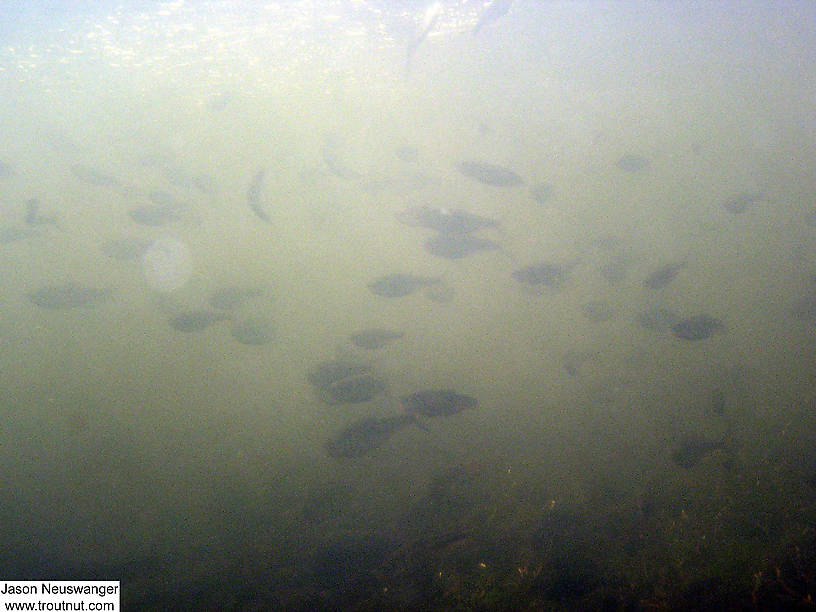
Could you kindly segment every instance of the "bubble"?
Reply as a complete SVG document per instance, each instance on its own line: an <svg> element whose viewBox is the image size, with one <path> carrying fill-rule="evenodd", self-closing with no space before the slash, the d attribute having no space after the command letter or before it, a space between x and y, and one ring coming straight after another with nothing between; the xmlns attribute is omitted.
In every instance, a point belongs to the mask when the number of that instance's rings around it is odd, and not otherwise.
<svg viewBox="0 0 816 612"><path fill-rule="evenodd" d="M189 248L185 242L172 238L162 238L155 241L147 250L142 259L142 264L145 278L150 287L156 290L164 292L171 292L184 286L190 279L192 272L192 258Z"/></svg>

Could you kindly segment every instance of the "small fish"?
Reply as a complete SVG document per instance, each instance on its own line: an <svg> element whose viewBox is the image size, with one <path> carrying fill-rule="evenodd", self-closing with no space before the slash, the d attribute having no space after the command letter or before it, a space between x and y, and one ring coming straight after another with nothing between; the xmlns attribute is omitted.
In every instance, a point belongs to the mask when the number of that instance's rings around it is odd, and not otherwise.
<svg viewBox="0 0 816 612"><path fill-rule="evenodd" d="M648 169L650 165L649 160L639 155L628 153L630 154L625 154L618 159L615 164L618 169L632 173L636 173L644 171Z"/></svg>
<svg viewBox="0 0 816 612"><path fill-rule="evenodd" d="M0 227L0 244L7 244L21 240L39 236L40 232L32 228L21 228L14 226Z"/></svg>
<svg viewBox="0 0 816 612"><path fill-rule="evenodd" d="M329 169L332 174L346 180L360 180L362 175L347 165L340 157L334 145L326 143L321 151L323 161Z"/></svg>
<svg viewBox="0 0 816 612"><path fill-rule="evenodd" d="M671 326L672 333L677 337L683 339L693 341L705 339L724 329L724 324L718 319L706 314L701 314L683 319Z"/></svg>
<svg viewBox="0 0 816 612"><path fill-rule="evenodd" d="M477 408L478 402L474 397L463 395L451 390L426 390L403 396L400 401L408 414L418 414L426 417L449 416L456 414L466 409Z"/></svg>
<svg viewBox="0 0 816 612"><path fill-rule="evenodd" d="M583 316L589 320L595 322L605 322L609 321L615 317L615 310L608 302L601 300L594 300L586 303L581 308Z"/></svg>
<svg viewBox="0 0 816 612"><path fill-rule="evenodd" d="M203 310L189 310L176 315L170 319L170 325L176 330L185 333L199 332L209 327L215 323L230 318L226 313Z"/></svg>
<svg viewBox="0 0 816 612"><path fill-rule="evenodd" d="M36 199L29 199L25 201L26 211L24 219L28 225L58 225L56 218L52 216L46 216L39 213L40 202Z"/></svg>
<svg viewBox="0 0 816 612"><path fill-rule="evenodd" d="M211 293L209 299L209 304L214 308L221 310L233 310L242 306L249 300L263 294L262 290L257 288L238 286L226 286L218 289Z"/></svg>
<svg viewBox="0 0 816 612"><path fill-rule="evenodd" d="M549 202L555 191L553 186L547 183L539 183L530 187L530 196L539 204L545 204Z"/></svg>
<svg viewBox="0 0 816 612"><path fill-rule="evenodd" d="M479 252L499 249L500 245L496 242L492 240L471 235L472 234L442 234L429 238L425 243L425 249L433 255L447 259L460 259Z"/></svg>
<svg viewBox="0 0 816 612"><path fill-rule="evenodd" d="M639 326L650 330L659 331L663 331L671 327L680 321L680 317L675 311L659 306L653 306L638 313L635 317L635 321Z"/></svg>
<svg viewBox="0 0 816 612"><path fill-rule="evenodd" d="M271 224L271 219L263 209L261 201L261 195L263 188L265 174L265 170L261 168L253 177L247 190L247 202L254 213L261 219Z"/></svg>
<svg viewBox="0 0 816 612"><path fill-rule="evenodd" d="M100 288L88 286L77 283L70 282L62 285L47 285L27 294L28 299L34 304L39 307L51 309L68 309L89 306L93 306L106 301L113 295L114 290L110 288Z"/></svg>
<svg viewBox="0 0 816 612"><path fill-rule="evenodd" d="M78 180L91 185L102 187L114 187L119 185L120 181L114 177L98 170L81 164L74 164L69 167L71 172Z"/></svg>
<svg viewBox="0 0 816 612"><path fill-rule="evenodd" d="M407 413L383 418L368 417L355 421L344 428L341 432L326 443L326 449L329 455L336 458L354 458L362 456L380 447L397 432L409 425L417 423L415 417Z"/></svg>
<svg viewBox="0 0 816 612"><path fill-rule="evenodd" d="M512 0L493 0L483 11L472 31L473 34L477 34L484 26L494 23L502 17L507 14L512 4Z"/></svg>
<svg viewBox="0 0 816 612"><path fill-rule="evenodd" d="M369 372L363 373L342 378L334 381L327 386L324 390L329 404L359 403L369 401L385 389L384 382Z"/></svg>
<svg viewBox="0 0 816 612"><path fill-rule="evenodd" d="M483 184L500 187L511 187L523 184L523 179L513 171L507 168L497 165L476 161L467 161L459 163L457 167L462 174Z"/></svg>
<svg viewBox="0 0 816 612"><path fill-rule="evenodd" d="M513 272L512 275L517 281L523 284L533 286L546 286L552 288L558 288L566 281L571 265L540 262L524 267Z"/></svg>
<svg viewBox="0 0 816 612"><path fill-rule="evenodd" d="M429 5L424 12L423 17L423 22L419 31L410 41L407 46L406 67L406 73L411 73L413 58L417 50L426 39L431 31L435 28L439 18L443 11L442 3L437 1Z"/></svg>
<svg viewBox="0 0 816 612"><path fill-rule="evenodd" d="M754 206L764 198L764 194L760 192L750 192L746 191L735 195L724 202L723 206L726 211L732 214L741 214Z"/></svg>
<svg viewBox="0 0 816 612"><path fill-rule="evenodd" d="M396 216L398 221L409 226L422 227L446 234L468 234L486 228L498 227L499 223L497 220L482 216L463 210L449 210L445 208L427 206L412 207L400 212Z"/></svg>
<svg viewBox="0 0 816 612"><path fill-rule="evenodd" d="M180 218L176 211L177 205L144 205L129 210L128 213L132 220L139 224L154 227L162 226L172 222L178 221Z"/></svg>
<svg viewBox="0 0 816 612"><path fill-rule="evenodd" d="M681 438L679 447L671 453L671 459L678 465L686 469L690 469L708 454L715 450L724 448L725 444L723 439L715 440L710 439L694 434L688 434Z"/></svg>
<svg viewBox="0 0 816 612"><path fill-rule="evenodd" d="M320 400L329 404L359 403L369 400L386 389L384 383L372 373L370 366L352 361L338 360L331 360L319 363L307 373L307 378L314 387Z"/></svg>
<svg viewBox="0 0 816 612"><path fill-rule="evenodd" d="M686 265L685 261L674 263L670 263L660 267L653 272L643 281L643 285L650 289L659 289L664 287L671 283L676 277L681 269Z"/></svg>
<svg viewBox="0 0 816 612"><path fill-rule="evenodd" d="M141 258L150 246L152 241L136 237L123 237L110 240L102 244L100 248L102 253L111 258L123 261L129 261Z"/></svg>
<svg viewBox="0 0 816 612"><path fill-rule="evenodd" d="M405 333L382 328L371 328L352 334L350 337L351 343L358 347L370 350L379 349L392 343L396 340L403 337Z"/></svg>
<svg viewBox="0 0 816 612"><path fill-rule="evenodd" d="M257 346L268 344L273 341L276 337L275 327L268 317L260 315L252 315L241 320L234 324L230 330L230 335L239 342L246 345Z"/></svg>
<svg viewBox="0 0 816 612"><path fill-rule="evenodd" d="M374 294L378 296L390 298L403 297L412 294L421 288L430 286L441 282L440 278L399 273L395 273L380 277L371 282L367 285L370 291Z"/></svg>

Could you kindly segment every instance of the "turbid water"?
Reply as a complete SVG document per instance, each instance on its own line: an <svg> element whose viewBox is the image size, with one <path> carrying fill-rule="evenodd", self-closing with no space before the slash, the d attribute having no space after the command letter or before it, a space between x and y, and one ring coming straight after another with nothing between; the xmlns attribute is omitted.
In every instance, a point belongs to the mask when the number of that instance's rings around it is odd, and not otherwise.
<svg viewBox="0 0 816 612"><path fill-rule="evenodd" d="M813 2L766 3L478 2L253 2L196 2L60 3L7 3L0 18L0 411L0 579L121 579L123 609L451 610L777 608L808 599L815 585L816 457L814 278L816 267Z"/></svg>

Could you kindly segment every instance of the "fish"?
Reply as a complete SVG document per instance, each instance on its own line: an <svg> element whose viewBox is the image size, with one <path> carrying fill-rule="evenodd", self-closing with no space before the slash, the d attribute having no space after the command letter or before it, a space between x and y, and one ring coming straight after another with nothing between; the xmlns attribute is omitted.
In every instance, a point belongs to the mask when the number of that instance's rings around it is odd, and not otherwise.
<svg viewBox="0 0 816 612"><path fill-rule="evenodd" d="M253 346L258 346L267 344L276 339L276 333L274 325L268 317L261 315L251 315L235 323L230 330L230 335L240 343Z"/></svg>
<svg viewBox="0 0 816 612"><path fill-rule="evenodd" d="M0 179L10 178L16 175L16 171L12 165L4 161L0 161Z"/></svg>
<svg viewBox="0 0 816 612"><path fill-rule="evenodd" d="M632 173L642 172L649 168L650 164L649 160L642 156L634 154L628 153L620 157L615 163L616 167L624 171Z"/></svg>
<svg viewBox="0 0 816 612"><path fill-rule="evenodd" d="M483 251L495 250L501 247L499 244L492 240L475 236L466 233L464 234L443 234L429 238L425 243L425 249L433 255L448 259L459 259Z"/></svg>
<svg viewBox="0 0 816 612"><path fill-rule="evenodd" d="M100 249L102 253L111 258L123 261L131 261L142 257L152 243L152 241L136 237L129 236L114 239L107 241L101 245Z"/></svg>
<svg viewBox="0 0 816 612"><path fill-rule="evenodd" d="M635 321L640 327L651 330L660 331L671 327L679 322L681 318L675 311L659 306L653 306L642 311L636 314Z"/></svg>
<svg viewBox="0 0 816 612"><path fill-rule="evenodd" d="M32 228L22 228L15 226L0 227L0 244L7 244L21 240L35 237L40 235L40 232Z"/></svg>
<svg viewBox="0 0 816 612"><path fill-rule="evenodd" d="M94 306L110 299L115 291L111 288L99 288L70 282L59 285L45 285L27 294L28 300L39 307L50 309L68 309L89 306Z"/></svg>
<svg viewBox="0 0 816 612"><path fill-rule="evenodd" d="M412 207L398 213L396 217L399 222L410 226L427 228L445 234L468 234L482 229L499 227L499 221L463 210L452 210L424 205L425 206Z"/></svg>
<svg viewBox="0 0 816 612"><path fill-rule="evenodd" d="M334 437L327 441L325 447L329 456L337 458L354 458L362 456L382 446L396 433L407 426L416 423L416 418L409 414L401 414L384 418L368 417L354 421L345 427Z"/></svg>
<svg viewBox="0 0 816 612"><path fill-rule="evenodd" d="M687 469L691 468L707 455L715 450L724 448L725 444L724 439L713 440L696 434L687 434L681 438L679 447L672 451L671 456L672 461L681 467Z"/></svg>
<svg viewBox="0 0 816 612"><path fill-rule="evenodd" d="M660 267L653 272L643 281L643 285L647 288L652 289L659 289L664 287L671 283L676 277L681 269L687 264L684 260L680 262L670 263Z"/></svg>
<svg viewBox="0 0 816 612"><path fill-rule="evenodd" d="M482 12L479 17L477 22L472 30L472 34L476 34L486 25L492 24L508 13L509 10L512 4L512 0L493 0Z"/></svg>
<svg viewBox="0 0 816 612"><path fill-rule="evenodd" d="M465 161L458 164L459 171L464 175L483 184L500 187L511 187L523 184L523 179L515 172L505 167L488 163L476 161Z"/></svg>
<svg viewBox="0 0 816 612"><path fill-rule="evenodd" d="M419 153L417 147L407 145L396 147L395 154L398 160L407 164L416 164L419 158Z"/></svg>
<svg viewBox="0 0 816 612"><path fill-rule="evenodd" d="M27 225L58 225L56 218L52 216L46 216L39 213L40 202L36 199L29 199L24 202L26 209L26 213L24 219Z"/></svg>
<svg viewBox="0 0 816 612"><path fill-rule="evenodd" d="M429 5L425 10L423 16L423 21L419 32L409 42L407 46L406 63L406 72L410 74L412 67L413 58L417 50L426 39L431 31L435 28L443 9L441 2L436 1Z"/></svg>
<svg viewBox="0 0 816 612"><path fill-rule="evenodd" d="M104 187L115 187L120 185L120 181L115 177L98 170L82 164L72 164L70 168L71 173L82 182L95 186Z"/></svg>
<svg viewBox="0 0 816 612"><path fill-rule="evenodd" d="M219 288L211 293L209 297L209 304L214 308L221 310L233 310L242 306L249 300L264 294L261 289L236 285Z"/></svg>
<svg viewBox="0 0 816 612"><path fill-rule="evenodd" d="M566 280L572 265L562 264L556 264L544 262L539 262L514 271L512 275L517 281L523 284L531 286L546 286L552 288L559 288Z"/></svg>
<svg viewBox="0 0 816 612"><path fill-rule="evenodd" d="M170 324L175 330L186 333L200 332L214 324L230 317L225 313L206 310L188 310L174 316L170 319Z"/></svg>
<svg viewBox="0 0 816 612"><path fill-rule="evenodd" d="M307 378L315 389L320 400L330 404L358 403L370 400L386 388L383 382L372 373L370 366L351 361L339 360L332 360L319 363L307 373Z"/></svg>
<svg viewBox="0 0 816 612"><path fill-rule="evenodd" d="M418 414L426 417L449 416L456 414L466 409L475 409L479 403L474 397L460 394L452 390L445 389L441 390L426 390L403 396L400 402L408 414Z"/></svg>
<svg viewBox="0 0 816 612"><path fill-rule="evenodd" d="M263 190L265 170L260 168L255 174L250 182L247 192L247 201L251 209L259 218L271 224L271 219L263 209L261 201L261 194Z"/></svg>
<svg viewBox="0 0 816 612"><path fill-rule="evenodd" d="M608 302L601 300L594 300L586 303L581 308L583 316L589 320L595 322L607 322L614 318L615 314L615 310Z"/></svg>
<svg viewBox="0 0 816 612"><path fill-rule="evenodd" d="M369 372L365 372L357 375L348 376L334 381L327 386L324 390L329 404L358 403L369 401L385 389L384 382Z"/></svg>
<svg viewBox="0 0 816 612"><path fill-rule="evenodd" d="M740 214L748 210L753 207L764 198L764 193L753 191L745 191L728 198L723 204L723 208L728 212L732 214Z"/></svg>
<svg viewBox="0 0 816 612"><path fill-rule="evenodd" d="M326 142L321 151L322 159L332 174L346 180L360 180L362 175L347 165L340 157L334 145Z"/></svg>
<svg viewBox="0 0 816 612"><path fill-rule="evenodd" d="M539 183L530 187L530 196L539 204L546 204L553 196L555 190L553 186L547 183Z"/></svg>
<svg viewBox="0 0 816 612"><path fill-rule="evenodd" d="M403 297L412 294L421 288L430 286L441 282L440 278L436 277L420 276L401 273L395 273L380 277L368 283L367 286L374 295L390 298Z"/></svg>
<svg viewBox="0 0 816 612"><path fill-rule="evenodd" d="M350 336L350 340L355 346L370 350L379 349L392 343L396 340L404 337L404 333L402 332L381 328L369 328L353 334Z"/></svg>
<svg viewBox="0 0 816 612"><path fill-rule="evenodd" d="M129 209L128 214L132 220L142 225L156 227L165 225L172 222L178 221L181 217L176 213L177 205L145 205Z"/></svg>
<svg viewBox="0 0 816 612"><path fill-rule="evenodd" d="M802 321L816 321L816 290L814 290L803 297L798 299L794 305L790 310L790 313L795 320Z"/></svg>
<svg viewBox="0 0 816 612"><path fill-rule="evenodd" d="M677 337L683 339L693 341L705 339L724 329L724 324L718 319L707 314L701 314L683 319L671 326L672 333Z"/></svg>

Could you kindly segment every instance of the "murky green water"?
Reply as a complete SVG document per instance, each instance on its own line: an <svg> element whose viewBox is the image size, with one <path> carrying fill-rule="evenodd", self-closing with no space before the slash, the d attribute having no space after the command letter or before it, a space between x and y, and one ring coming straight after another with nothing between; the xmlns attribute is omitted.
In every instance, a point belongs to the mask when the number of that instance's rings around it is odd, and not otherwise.
<svg viewBox="0 0 816 612"><path fill-rule="evenodd" d="M87 13L18 16L0 38L0 272L0 488L0 579L121 579L127 607L160 610L178 604L200 609L701 609L799 604L812 592L816 475L814 400L816 258L812 9L807 3L718 5L518 2L472 33L487 4L450 1L419 9L403 2L276 2L250 9L235 3L143 3ZM399 398L419 391L448 389L477 398L478 406L411 422L388 420L404 411ZM361 442L361 456L331 457L325 445L355 423L373 417L400 427ZM432 280L400 297L377 296L368 285L397 271ZM438 218L462 210L493 221L470 233L448 235ZM492 246L449 258L429 251L425 241L436 237ZM349 336L372 328L402 333L376 350L354 345ZM355 367L316 388L306 374L330 359ZM692 340L672 325L700 314L718 322ZM238 287L250 296L227 309L212 303L213 292ZM262 322L263 341L242 342L230 331L245 322ZM406 223L422 206L433 209L438 228ZM666 266L676 266L672 278L643 283ZM513 273L539 263L538 276Z"/></svg>

